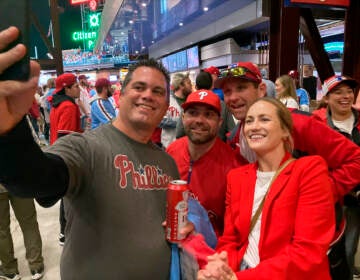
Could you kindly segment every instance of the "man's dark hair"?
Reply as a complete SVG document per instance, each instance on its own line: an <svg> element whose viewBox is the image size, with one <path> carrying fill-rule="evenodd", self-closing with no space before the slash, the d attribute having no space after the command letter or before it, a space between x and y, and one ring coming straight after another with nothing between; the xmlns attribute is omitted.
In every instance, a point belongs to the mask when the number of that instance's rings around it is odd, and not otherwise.
<svg viewBox="0 0 360 280"><path fill-rule="evenodd" d="M134 64L130 66L127 74L122 85L122 88L125 88L130 82L132 78L132 75L135 70L140 67L148 67L156 69L161 72L164 76L166 80L167 85L166 86L167 96L169 96L170 90L170 75L168 71L163 65L161 62L159 62L152 58L151 58L147 60L141 60Z"/></svg>
<svg viewBox="0 0 360 280"><path fill-rule="evenodd" d="M211 74L207 72L203 71L201 71L196 77L195 86L197 90L203 89L210 90L212 87L213 82Z"/></svg>
<svg viewBox="0 0 360 280"><path fill-rule="evenodd" d="M65 95L66 94L65 89L65 87L61 89L61 90L56 93L56 94L61 95Z"/></svg>

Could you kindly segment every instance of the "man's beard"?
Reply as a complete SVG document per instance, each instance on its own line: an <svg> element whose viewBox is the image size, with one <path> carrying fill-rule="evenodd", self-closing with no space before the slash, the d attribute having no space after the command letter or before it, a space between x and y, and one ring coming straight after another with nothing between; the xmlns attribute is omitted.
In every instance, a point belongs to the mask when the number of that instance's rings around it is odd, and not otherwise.
<svg viewBox="0 0 360 280"><path fill-rule="evenodd" d="M208 132L208 134L205 134L200 136L192 132L191 129L186 129L185 127L185 133L188 137L190 141L194 144L205 144L211 142L217 135L211 132Z"/></svg>
<svg viewBox="0 0 360 280"><path fill-rule="evenodd" d="M190 90L186 88L183 90L183 94L186 99L187 97L191 92L192 94L192 90Z"/></svg>

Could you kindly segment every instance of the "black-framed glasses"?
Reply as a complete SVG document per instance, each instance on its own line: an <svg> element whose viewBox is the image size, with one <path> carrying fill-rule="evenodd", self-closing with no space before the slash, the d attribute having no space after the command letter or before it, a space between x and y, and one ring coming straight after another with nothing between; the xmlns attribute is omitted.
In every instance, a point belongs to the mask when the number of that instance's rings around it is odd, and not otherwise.
<svg viewBox="0 0 360 280"><path fill-rule="evenodd" d="M250 70L244 67L240 66L236 66L236 67L229 68L221 71L220 76L220 78L223 78L229 76L237 77L241 76L245 76L247 72L251 72Z"/></svg>

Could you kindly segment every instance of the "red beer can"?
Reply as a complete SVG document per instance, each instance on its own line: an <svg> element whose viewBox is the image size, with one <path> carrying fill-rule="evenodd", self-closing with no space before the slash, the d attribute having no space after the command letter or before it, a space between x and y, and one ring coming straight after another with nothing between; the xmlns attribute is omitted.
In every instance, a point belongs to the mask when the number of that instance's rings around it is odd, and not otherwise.
<svg viewBox="0 0 360 280"><path fill-rule="evenodd" d="M188 186L186 181L180 180L173 180L168 184L167 195L166 218L166 239L170 242L177 242L185 238L185 236L182 236L179 232L180 228L187 224L188 202Z"/></svg>

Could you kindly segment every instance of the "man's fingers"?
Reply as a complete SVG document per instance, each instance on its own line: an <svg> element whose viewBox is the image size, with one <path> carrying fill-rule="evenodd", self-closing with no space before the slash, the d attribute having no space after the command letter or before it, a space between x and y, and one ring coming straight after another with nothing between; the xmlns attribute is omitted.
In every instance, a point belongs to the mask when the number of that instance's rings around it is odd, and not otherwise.
<svg viewBox="0 0 360 280"><path fill-rule="evenodd" d="M0 74L11 65L20 60L25 56L26 52L26 48L23 44L19 44L15 46L6 52L2 51L12 42L19 36L19 32L18 28L14 27L10 27L0 32ZM40 70L40 65L34 62L31 62L31 67L30 71L31 71L30 77L39 76Z"/></svg>
<svg viewBox="0 0 360 280"><path fill-rule="evenodd" d="M24 45L20 44L11 49L6 52L3 52L4 49L19 36L19 30L15 27L8 27L10 28L4 30L0 32L0 74L11 65L23 58L26 53L26 48Z"/></svg>
<svg viewBox="0 0 360 280"><path fill-rule="evenodd" d="M19 30L15 27L12 26L0 32L0 51L6 48L7 45L15 40L19 35Z"/></svg>
<svg viewBox="0 0 360 280"><path fill-rule="evenodd" d="M197 279L198 280L206 280L207 277L205 276L204 271L205 270L200 270L199 272L198 270Z"/></svg>
<svg viewBox="0 0 360 280"><path fill-rule="evenodd" d="M40 68L41 70L39 63L38 63L35 61L30 61L30 77L31 79L36 78L37 80L36 84L38 84L38 81L40 73Z"/></svg>
<svg viewBox="0 0 360 280"><path fill-rule="evenodd" d="M180 229L180 234L184 236L188 236L190 234L195 232L195 227L193 223L191 222L187 222L186 225L185 225L181 228Z"/></svg>
<svg viewBox="0 0 360 280"><path fill-rule="evenodd" d="M4 72L8 67L12 65L16 62L20 60L25 56L26 52L26 48L24 45L20 44L19 44L4 53L0 53L0 74Z"/></svg>
<svg viewBox="0 0 360 280"><path fill-rule="evenodd" d="M0 84L0 97L11 96L9 95L14 96L18 94L24 94L28 92L30 92L32 96L33 95L37 89L39 80L40 69L40 65L36 62L34 61L30 61L30 77L28 81L10 81L12 80L5 81L1 81Z"/></svg>
<svg viewBox="0 0 360 280"><path fill-rule="evenodd" d="M221 253L219 255L220 259L227 263L228 261L227 252L225 251L221 251Z"/></svg>

